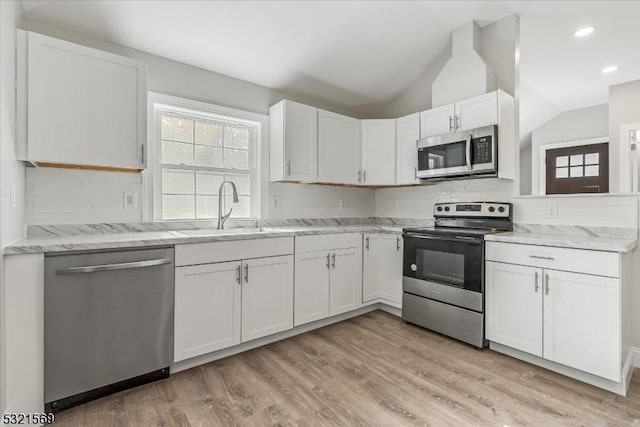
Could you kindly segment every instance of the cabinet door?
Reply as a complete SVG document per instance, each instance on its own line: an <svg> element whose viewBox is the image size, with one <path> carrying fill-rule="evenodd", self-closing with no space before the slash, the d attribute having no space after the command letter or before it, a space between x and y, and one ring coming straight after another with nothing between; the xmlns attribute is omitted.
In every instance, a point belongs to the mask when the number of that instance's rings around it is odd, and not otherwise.
<svg viewBox="0 0 640 427"><path fill-rule="evenodd" d="M294 304L294 325L296 326L328 317L329 313L329 281L330 255L328 251L315 251L317 252L299 253L295 255L295 281Z"/></svg>
<svg viewBox="0 0 640 427"><path fill-rule="evenodd" d="M486 331L487 339L540 357L542 356L542 314L543 310L542 269L530 267L487 261L485 272L486 281L485 285L486 293Z"/></svg>
<svg viewBox="0 0 640 427"><path fill-rule="evenodd" d="M391 185L395 183L395 174L396 138L395 120L390 119L388 120L362 120L361 125L362 147L362 184L367 185Z"/></svg>
<svg viewBox="0 0 640 427"><path fill-rule="evenodd" d="M450 104L420 112L420 138L422 138L449 133L453 131L455 111L454 104Z"/></svg>
<svg viewBox="0 0 640 427"><path fill-rule="evenodd" d="M355 184L359 183L359 173L361 168L360 131L359 120L323 110L318 110L318 141L319 163L319 181L332 183Z"/></svg>
<svg viewBox="0 0 640 427"><path fill-rule="evenodd" d="M387 302L392 303L393 306L401 307L402 296L403 258L403 250L402 237L398 235L382 234L376 236L380 247L380 263L378 264L380 297Z"/></svg>
<svg viewBox="0 0 640 427"><path fill-rule="evenodd" d="M239 275L241 262L226 262L221 263L175 268L174 362L176 362L240 344L241 320L241 288Z"/></svg>
<svg viewBox="0 0 640 427"><path fill-rule="evenodd" d="M544 304L544 358L618 382L620 378L620 284L619 279L550 270L544 270L545 291Z"/></svg>
<svg viewBox="0 0 640 427"><path fill-rule="evenodd" d="M27 108L27 157L31 161L141 169L145 167L143 144L146 140L147 117L146 112L146 66L139 61L34 33L28 32Z"/></svg>
<svg viewBox="0 0 640 427"><path fill-rule="evenodd" d="M293 327L293 270L294 264L292 255L247 260L243 262L242 309L242 343L289 329Z"/></svg>
<svg viewBox="0 0 640 427"><path fill-rule="evenodd" d="M485 126L494 125L498 123L497 91L486 94L460 101L455 104L455 111L456 117L455 130L460 131L467 130Z"/></svg>
<svg viewBox="0 0 640 427"><path fill-rule="evenodd" d="M330 287L330 315L335 315L353 310L360 307L362 298L362 252L360 247L355 248L341 249L332 251L331 256Z"/></svg>
<svg viewBox="0 0 640 427"><path fill-rule="evenodd" d="M396 119L396 184L410 184L419 183L419 179L416 178L418 162L417 142L420 138L420 122L419 113Z"/></svg>

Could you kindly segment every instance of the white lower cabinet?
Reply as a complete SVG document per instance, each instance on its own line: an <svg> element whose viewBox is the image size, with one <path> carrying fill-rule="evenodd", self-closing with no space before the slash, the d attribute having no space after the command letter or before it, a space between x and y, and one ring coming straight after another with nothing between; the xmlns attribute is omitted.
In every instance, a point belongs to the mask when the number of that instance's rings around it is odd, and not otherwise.
<svg viewBox="0 0 640 427"><path fill-rule="evenodd" d="M174 358L176 362L239 344L241 340L241 286L239 278L241 262L226 262L222 263L209 264L175 268L175 298Z"/></svg>
<svg viewBox="0 0 640 427"><path fill-rule="evenodd" d="M486 335L488 339L537 356L542 357L542 314L542 300L543 294L540 284L542 277L542 268L514 265L487 261L485 270L486 278Z"/></svg>
<svg viewBox="0 0 640 427"><path fill-rule="evenodd" d="M289 329L293 327L293 318L294 264L292 255L248 260L243 261L242 308L242 343Z"/></svg>
<svg viewBox="0 0 640 427"><path fill-rule="evenodd" d="M545 270L544 327L544 358L565 365L616 381L620 379L620 283L618 279L560 271Z"/></svg>
<svg viewBox="0 0 640 427"><path fill-rule="evenodd" d="M622 340L624 319L630 316L623 313L624 290L629 287L623 276L628 261L619 254L608 263L603 262L614 256L612 252L602 252L600 258L597 251L544 247L506 243L486 242L486 318L487 338L491 341L618 383L622 382L623 366L630 349ZM611 264L615 261L619 267L615 272ZM576 271L560 271L565 268L570 268ZM588 275L577 271L590 271ZM569 255L571 260L563 262ZM599 263L590 261L598 259Z"/></svg>
<svg viewBox="0 0 640 427"><path fill-rule="evenodd" d="M399 235L376 233L364 234L363 267L363 289L362 300L366 302L381 299L385 302L400 308L402 300L402 284L403 252L402 239Z"/></svg>
<svg viewBox="0 0 640 427"><path fill-rule="evenodd" d="M361 306L362 294L362 259L361 238L360 234L354 233L340 235L336 234L332 235L302 236L296 238L296 251L294 319L294 325L297 326L357 309Z"/></svg>

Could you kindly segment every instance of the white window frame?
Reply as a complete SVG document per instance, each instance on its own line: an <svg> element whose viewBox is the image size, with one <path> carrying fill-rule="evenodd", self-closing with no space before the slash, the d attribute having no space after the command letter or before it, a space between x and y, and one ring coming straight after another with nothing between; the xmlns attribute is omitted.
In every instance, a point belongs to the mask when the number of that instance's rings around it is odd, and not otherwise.
<svg viewBox="0 0 640 427"><path fill-rule="evenodd" d="M163 219L161 209L161 202L162 198L161 189L162 170L161 163L161 122L160 117L163 113L187 115L205 120L216 120L229 121L249 126L250 130L249 163L251 172L251 206L250 219L258 219L262 217L262 201L264 197L262 190L263 175L262 154L264 150L263 143L268 140L268 116L260 114L164 94L148 92L148 157L147 168L143 173L143 184L144 202L142 206L143 221L165 221L169 222L192 221L214 221L218 218L194 219ZM239 221L247 218L238 218Z"/></svg>

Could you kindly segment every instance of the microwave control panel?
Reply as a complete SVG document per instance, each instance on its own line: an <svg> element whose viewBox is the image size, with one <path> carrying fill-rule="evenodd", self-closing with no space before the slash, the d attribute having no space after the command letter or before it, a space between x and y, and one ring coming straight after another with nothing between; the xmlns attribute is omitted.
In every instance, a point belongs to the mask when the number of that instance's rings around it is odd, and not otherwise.
<svg viewBox="0 0 640 427"><path fill-rule="evenodd" d="M475 164L492 163L493 159L492 140L490 136L481 137L472 139L472 163Z"/></svg>

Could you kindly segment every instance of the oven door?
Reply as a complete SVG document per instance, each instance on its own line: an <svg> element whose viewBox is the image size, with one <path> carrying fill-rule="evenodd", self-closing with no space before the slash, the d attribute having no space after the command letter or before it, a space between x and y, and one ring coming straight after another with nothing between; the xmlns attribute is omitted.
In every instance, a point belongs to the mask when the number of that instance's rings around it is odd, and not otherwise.
<svg viewBox="0 0 640 427"><path fill-rule="evenodd" d="M484 248L483 241L479 238L448 236L437 236L408 233L404 233L403 291L458 306L481 312L483 311L484 271Z"/></svg>

